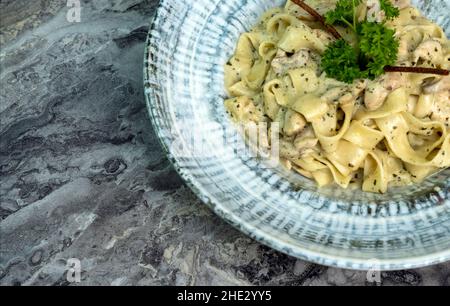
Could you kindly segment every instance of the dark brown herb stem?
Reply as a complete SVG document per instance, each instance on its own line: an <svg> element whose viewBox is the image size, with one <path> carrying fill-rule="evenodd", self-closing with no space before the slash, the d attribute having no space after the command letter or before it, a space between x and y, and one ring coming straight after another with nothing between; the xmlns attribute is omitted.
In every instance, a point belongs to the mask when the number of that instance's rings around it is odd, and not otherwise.
<svg viewBox="0 0 450 306"><path fill-rule="evenodd" d="M316 19L337 39L341 39L342 37L335 28L329 25L325 22L325 18L313 8L306 4L304 1L300 0L293 0L291 1L299 6Z"/></svg>
<svg viewBox="0 0 450 306"><path fill-rule="evenodd" d="M419 67L415 67L395 66L388 66L384 67L385 72L396 72L415 73L432 74L441 75L445 75L443 76L449 75L449 71L444 69L431 68Z"/></svg>

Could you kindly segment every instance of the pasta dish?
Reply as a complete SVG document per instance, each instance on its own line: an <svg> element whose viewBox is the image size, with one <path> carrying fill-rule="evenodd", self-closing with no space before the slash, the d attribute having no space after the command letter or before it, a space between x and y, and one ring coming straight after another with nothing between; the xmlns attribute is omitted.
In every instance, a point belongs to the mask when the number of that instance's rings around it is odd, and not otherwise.
<svg viewBox="0 0 450 306"><path fill-rule="evenodd" d="M429 176L450 166L450 79L448 72L450 65L450 42L441 28L426 18L406 0L321 0L299 1L287 1L286 6L268 11L251 31L240 36L235 53L225 67L225 85L230 98L225 101L225 108L236 123L266 122L268 135L273 124L279 124L279 152L283 166L317 182L320 187L335 183L343 188L355 187L367 192L385 193L389 187L419 183Z"/></svg>

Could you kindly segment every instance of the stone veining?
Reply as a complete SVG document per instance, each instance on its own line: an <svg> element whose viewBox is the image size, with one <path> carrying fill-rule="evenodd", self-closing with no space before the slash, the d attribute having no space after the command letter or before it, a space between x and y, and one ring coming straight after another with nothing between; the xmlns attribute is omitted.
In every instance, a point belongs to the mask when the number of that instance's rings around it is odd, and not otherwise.
<svg viewBox="0 0 450 306"><path fill-rule="evenodd" d="M210 212L182 182L165 157L148 120L142 91L142 60L146 33L157 4L155 0L82 1L82 23L68 23L65 17L68 9L58 0L10 1L0 2L0 44L0 83L0 285L71 285L66 279L66 260L73 258L81 259L81 284L100 285L336 285L366 285L366 273L324 267L298 260L262 246L238 232ZM450 264L444 264L419 270L382 273L382 283L386 285L429 285L433 284L450 285Z"/></svg>

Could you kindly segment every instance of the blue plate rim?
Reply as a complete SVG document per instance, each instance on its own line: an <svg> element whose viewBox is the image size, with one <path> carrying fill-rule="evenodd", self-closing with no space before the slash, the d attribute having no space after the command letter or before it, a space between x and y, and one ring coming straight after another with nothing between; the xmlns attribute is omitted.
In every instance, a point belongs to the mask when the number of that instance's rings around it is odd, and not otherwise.
<svg viewBox="0 0 450 306"><path fill-rule="evenodd" d="M374 261L346 256L331 256L327 254L290 245L274 236L245 222L230 212L219 202L215 201L214 197L208 195L208 191L204 188L193 178L188 169L183 169L179 164L175 156L171 153L170 144L166 142L163 135L167 135L170 131L164 129L156 123L156 116L153 105L153 100L150 93L146 92L145 88L150 85L149 71L148 67L151 62L150 57L155 54L150 53L150 46L152 39L157 39L150 34L156 27L161 14L161 9L165 2L169 2L172 0L160 0L156 9L156 13L150 25L145 45L143 72L144 92L145 100L150 121L153 129L157 136L158 140L168 159L185 183L203 203L209 207L214 213L233 227L251 238L266 246L293 257L310 262L327 266L346 269L366 271L374 269ZM415 256L399 259L376 259L376 270L385 271L390 271L419 268L425 267L445 262L450 260L450 249L444 251L432 253L422 256Z"/></svg>

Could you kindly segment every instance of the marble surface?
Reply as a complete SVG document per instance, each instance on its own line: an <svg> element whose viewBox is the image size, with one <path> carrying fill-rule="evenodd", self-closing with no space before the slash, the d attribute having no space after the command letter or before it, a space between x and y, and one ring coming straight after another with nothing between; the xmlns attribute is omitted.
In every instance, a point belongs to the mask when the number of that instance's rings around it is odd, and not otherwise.
<svg viewBox="0 0 450 306"><path fill-rule="evenodd" d="M366 273L329 268L297 260L263 246L241 234L210 212L182 182L165 157L152 129L146 112L142 90L142 60L146 32L157 5L155 0L107 0L81 1L81 23L68 23L66 2L59 0L1 0L0 5L0 41L1 45L0 100L0 285L297 285L367 285ZM381 273L382 285L450 285L450 263L417 270ZM67 260L77 258L81 263L81 283L72 283L67 280Z"/></svg>

